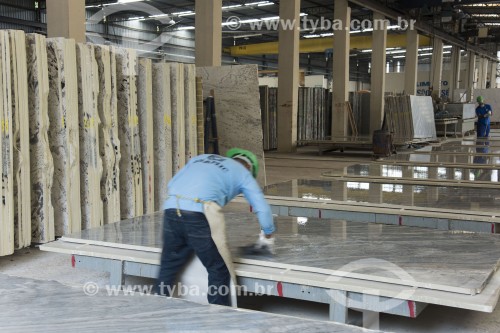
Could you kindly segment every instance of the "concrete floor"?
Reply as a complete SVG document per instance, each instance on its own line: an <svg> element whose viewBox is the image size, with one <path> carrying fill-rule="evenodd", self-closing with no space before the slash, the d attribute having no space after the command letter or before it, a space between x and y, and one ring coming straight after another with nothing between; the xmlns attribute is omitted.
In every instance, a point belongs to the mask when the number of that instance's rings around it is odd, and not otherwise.
<svg viewBox="0 0 500 333"><path fill-rule="evenodd" d="M500 306L491 314L487 314L437 306L428 306L417 319L412 319L389 315L381 315L380 322L380 329L384 331L397 332L425 332L486 333L500 332ZM0 258L0 272L9 275L44 280L53 280L72 287L81 287L87 282L93 281L102 287L108 283L108 277L106 273L71 268L70 256L40 251L36 247L17 251L14 255ZM273 153L266 154L266 171L268 184L300 178L320 179L322 172L360 162L368 162L372 160L371 154L358 152L350 153L333 153L318 157L313 149L301 149L299 153L294 155ZM324 305L315 303L290 300L274 297L249 297L240 300L240 305L253 309L314 319L328 320L328 308ZM361 325L361 320L359 314L352 312L350 316L351 323ZM230 210L240 210L245 211L249 208L245 205L231 206ZM138 283L137 279L129 278L126 282L133 284Z"/></svg>

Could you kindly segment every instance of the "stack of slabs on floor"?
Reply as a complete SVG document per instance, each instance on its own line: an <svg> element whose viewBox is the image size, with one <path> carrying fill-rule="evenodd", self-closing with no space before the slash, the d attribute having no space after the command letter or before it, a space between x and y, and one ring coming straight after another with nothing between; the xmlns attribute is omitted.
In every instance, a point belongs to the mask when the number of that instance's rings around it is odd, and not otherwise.
<svg viewBox="0 0 500 333"><path fill-rule="evenodd" d="M31 193L30 172L29 127L28 91L26 48L26 39L24 31L8 30L10 42L11 81L12 105L13 159L13 176L14 182L13 186L14 206L14 229L15 235L14 242L16 248L22 248L30 245L31 241Z"/></svg>
<svg viewBox="0 0 500 333"><path fill-rule="evenodd" d="M49 80L49 94L48 105L50 126L49 131L49 139L54 165L54 181L52 189L52 202L54 209L54 217L55 235L60 236L81 230L80 183L80 159L78 111L78 90L77 79L76 46L74 40L61 38L48 38L47 43L47 49Z"/></svg>
<svg viewBox="0 0 500 333"><path fill-rule="evenodd" d="M184 67L184 84L185 128L185 143L186 163L193 157L197 155L197 126L196 91L196 69L194 64L186 64Z"/></svg>
<svg viewBox="0 0 500 333"><path fill-rule="evenodd" d="M142 168L144 213L147 214L155 212L155 196L154 155L153 107L152 88L152 63L151 59L139 59L138 68L138 81L137 85L138 91L138 108L140 139L142 158L141 162Z"/></svg>
<svg viewBox="0 0 500 333"><path fill-rule="evenodd" d="M119 135L121 155L120 164L120 207L122 219L138 216L143 214L143 191L142 180L141 151L139 133L139 122L137 112L137 91L136 78L137 56L135 50L118 48L113 48L116 58L117 77L118 87L118 117Z"/></svg>
<svg viewBox="0 0 500 333"><path fill-rule="evenodd" d="M1 75L0 84L0 101L1 105L0 114L0 122L1 126L0 143L1 151L0 158L0 162L2 181L2 186L0 191L2 199L0 203L0 255L6 255L14 253L14 206L13 189L14 185L13 172L13 154L12 111L11 80L11 72L9 35L7 31L0 30L0 71Z"/></svg>
<svg viewBox="0 0 500 333"><path fill-rule="evenodd" d="M82 222L82 228L87 229L103 225L103 205L100 192L102 172L102 163L99 152L99 127L100 121L98 111L98 101L99 87L98 68L93 45L89 44L78 43L76 48L77 52L78 88L80 153L80 175Z"/></svg>
<svg viewBox="0 0 500 333"><path fill-rule="evenodd" d="M153 88L152 92L153 100L154 152L155 170L154 168L155 184L155 206L156 210L160 210L167 197L167 185L173 174L172 126L170 76L170 64L163 63L153 64Z"/></svg>
<svg viewBox="0 0 500 333"><path fill-rule="evenodd" d="M43 243L54 240L54 212L51 195L53 182L54 166L48 135L49 124L48 107L49 83L46 38L38 34L26 34L27 47L29 114L30 152L31 194L31 241L37 243Z"/></svg>
<svg viewBox="0 0 500 333"><path fill-rule="evenodd" d="M172 117L172 137L173 159L173 174L177 173L186 163L185 130L185 110L184 103L185 105L184 90L184 64L174 63L170 63L171 85L171 99L172 107L171 111Z"/></svg>
<svg viewBox="0 0 500 333"><path fill-rule="evenodd" d="M119 178L120 144L118 136L117 101L116 62L108 46L95 46L95 53L99 74L98 110L101 126L99 133L99 148L102 159L103 169L101 184L101 196L103 203L103 224L115 222L120 220L120 188Z"/></svg>
<svg viewBox="0 0 500 333"><path fill-rule="evenodd" d="M207 96L210 91L214 90L219 149L223 156L232 146L250 150L255 154L259 162L260 170L257 179L261 186L266 185L263 143L263 134L260 103L257 65L245 65L243 66L201 67L197 68L197 75L202 77L204 86L204 92Z"/></svg>

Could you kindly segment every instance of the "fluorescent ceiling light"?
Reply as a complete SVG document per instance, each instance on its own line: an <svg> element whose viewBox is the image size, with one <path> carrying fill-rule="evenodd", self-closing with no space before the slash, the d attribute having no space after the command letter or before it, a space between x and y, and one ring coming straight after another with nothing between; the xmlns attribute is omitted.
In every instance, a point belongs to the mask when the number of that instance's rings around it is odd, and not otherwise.
<svg viewBox="0 0 500 333"><path fill-rule="evenodd" d="M240 4L236 4L238 5L234 5L224 6L222 8L223 10L228 9L236 8L241 7L243 6Z"/></svg>
<svg viewBox="0 0 500 333"><path fill-rule="evenodd" d="M159 14L155 15L150 15L149 18L167 17L166 16L168 17L168 14Z"/></svg>
<svg viewBox="0 0 500 333"><path fill-rule="evenodd" d="M406 53L406 50L393 50L395 51L390 51L386 53L388 54L395 54L402 53Z"/></svg>
<svg viewBox="0 0 500 333"><path fill-rule="evenodd" d="M433 54L431 53L421 53L423 54L419 54L419 56L428 56Z"/></svg>
<svg viewBox="0 0 500 333"><path fill-rule="evenodd" d="M420 48L417 50L422 51L428 51L434 49L432 47L428 47L426 48Z"/></svg>
<svg viewBox="0 0 500 333"><path fill-rule="evenodd" d="M322 32L321 37L325 37L332 36L335 34L333 33L323 33Z"/></svg>
<svg viewBox="0 0 500 333"><path fill-rule="evenodd" d="M186 16L195 15L195 12L191 11L180 11L182 12L178 12L172 13L172 15L179 16L179 17Z"/></svg>
<svg viewBox="0 0 500 333"><path fill-rule="evenodd" d="M254 2L245 4L245 6L254 6L267 5L274 4L273 2L265 1L257 1L259 2Z"/></svg>
<svg viewBox="0 0 500 333"><path fill-rule="evenodd" d="M304 38L317 38L322 36L318 34L311 34L309 35L305 35Z"/></svg>
<svg viewBox="0 0 500 333"><path fill-rule="evenodd" d="M122 4L125 3L129 3L138 2L145 1L143 0L120 0L116 3Z"/></svg>
<svg viewBox="0 0 500 333"><path fill-rule="evenodd" d="M178 30L193 30L196 28L193 26L183 26L185 27L180 27L176 29Z"/></svg>
<svg viewBox="0 0 500 333"><path fill-rule="evenodd" d="M260 4L256 5L259 7L273 5L275 4L272 2L269 2Z"/></svg>
<svg viewBox="0 0 500 333"><path fill-rule="evenodd" d="M372 52L372 49L365 49L367 50L363 50L360 52L364 53L368 53Z"/></svg>
<svg viewBox="0 0 500 333"><path fill-rule="evenodd" d="M397 58L403 58L407 57L403 55L398 55L400 56L395 56L391 57L396 59Z"/></svg>
<svg viewBox="0 0 500 333"><path fill-rule="evenodd" d="M263 21L273 20L277 20L281 17L277 16L272 16L274 17L268 17L260 19Z"/></svg>

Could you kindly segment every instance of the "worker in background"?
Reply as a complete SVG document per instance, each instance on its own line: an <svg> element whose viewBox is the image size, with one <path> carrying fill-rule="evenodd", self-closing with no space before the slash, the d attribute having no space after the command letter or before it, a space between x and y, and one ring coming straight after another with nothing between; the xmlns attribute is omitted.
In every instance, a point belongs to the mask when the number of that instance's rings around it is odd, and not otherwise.
<svg viewBox="0 0 500 333"><path fill-rule="evenodd" d="M207 154L192 158L186 166L178 172L168 184L168 197L164 204L163 247L158 283L159 293L169 297L176 281L176 276L194 252L208 271L208 302L212 304L230 305L230 296L228 292L231 278L236 283L231 256L226 244L225 223L221 208L239 194L243 194L257 215L262 230L254 247L274 252L274 239L273 234L275 230L270 206L266 201L259 185L255 179L259 168L257 158L252 152L234 147L227 152L227 157Z"/></svg>
<svg viewBox="0 0 500 333"><path fill-rule="evenodd" d="M489 137L490 127L490 118L492 115L492 109L490 105L484 103L484 99L482 96L478 96L477 99L478 105L476 109L476 114L478 118L477 127L477 137Z"/></svg>

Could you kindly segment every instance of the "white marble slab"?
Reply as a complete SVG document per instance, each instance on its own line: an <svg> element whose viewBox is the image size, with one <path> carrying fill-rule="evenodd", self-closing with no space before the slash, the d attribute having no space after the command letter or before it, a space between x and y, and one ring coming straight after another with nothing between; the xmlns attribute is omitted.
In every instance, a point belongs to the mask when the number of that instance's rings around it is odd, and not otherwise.
<svg viewBox="0 0 500 333"><path fill-rule="evenodd" d="M119 167L120 159L120 144L118 136L117 101L116 60L109 47L95 45L95 52L99 75L98 111L101 122L99 133L99 148L103 166L103 171L101 183L101 195L103 203L103 224L115 222L120 220L120 186L119 177L120 171Z"/></svg>
<svg viewBox="0 0 500 333"><path fill-rule="evenodd" d="M197 68L197 75L203 78L203 90L205 99L214 89L219 149L223 156L230 148L237 147L252 151L258 158L260 169L257 180L262 187L266 184L263 144L263 135L260 104L260 99L257 69L257 65L246 65L242 66L202 67Z"/></svg>
<svg viewBox="0 0 500 333"><path fill-rule="evenodd" d="M432 140L436 139L436 129L434 119L434 110L431 96L415 96L411 95L410 98L412 121L413 121L414 137L416 139L425 139Z"/></svg>
<svg viewBox="0 0 500 333"><path fill-rule="evenodd" d="M170 65L165 63L153 64L153 108L154 128L153 132L154 136L154 153L155 167L154 171L155 179L155 210L160 210L167 197L167 185L173 174L173 158L172 135L172 111L170 81Z"/></svg>
<svg viewBox="0 0 500 333"><path fill-rule="evenodd" d="M105 326L106 332L143 332L247 332L251 333L264 332L354 332L375 332L369 330L347 325L330 322L309 320L280 315L268 314L262 312L212 305L202 305L182 300L148 295L123 295L109 296L101 289L95 296L86 296L82 288L72 288L53 281L43 281L0 275L0 292L3 296L0 300L0 327L9 332L66 332L71 331L77 333L101 331Z"/></svg>
<svg viewBox="0 0 500 333"><path fill-rule="evenodd" d="M27 71L26 42L25 32L18 30L7 30L10 41L11 81L12 105L13 159L14 185L13 189L14 203L14 229L15 235L14 240L16 248L22 248L30 245L31 241L31 194L30 171L29 130L28 87Z"/></svg>
<svg viewBox="0 0 500 333"><path fill-rule="evenodd" d="M82 228L87 229L104 225L103 216L103 204L101 196L101 181L103 168L100 153L99 133L100 119L98 111L99 80L98 73L98 66L95 57L94 46L90 44L77 43L77 50L78 95L79 105L80 163L80 178L82 221Z"/></svg>
<svg viewBox="0 0 500 333"><path fill-rule="evenodd" d="M249 213L226 213L228 238L234 261L269 267L290 269L349 277L365 280L391 283L436 290L467 294L475 294L481 292L500 262L500 235L466 233L432 230L411 227L361 223L339 220L282 217L274 218L277 227L276 238L276 255L271 258L239 258L238 246L254 243L259 227L255 216ZM162 236L162 213L155 214L104 226L104 228L86 230L61 239L65 242L72 242L152 252L161 252Z"/></svg>
<svg viewBox="0 0 500 333"><path fill-rule="evenodd" d="M172 138L173 160L173 174L177 173L186 163L186 150L185 145L186 141L185 134L185 115L184 72L184 64L176 63L171 63L170 67L171 83L170 81L172 110L171 112L172 118Z"/></svg>
<svg viewBox="0 0 500 333"><path fill-rule="evenodd" d="M0 194L2 198L0 202L0 239L0 256L12 254L14 251L14 213L15 215L13 192L14 185L13 170L13 151L12 112L11 59L9 35L7 31L0 30L0 106L0 123L1 127L0 142L1 151L0 156L0 164L2 180L2 185L0 189Z"/></svg>
<svg viewBox="0 0 500 333"><path fill-rule="evenodd" d="M155 210L155 177L154 173L155 169L154 150L153 100L152 91L152 63L151 59L144 59L139 59L138 66L138 80L137 84L138 92L138 111L140 136L142 173L143 191L143 199L144 205L143 209L145 214L153 213Z"/></svg>
<svg viewBox="0 0 500 333"><path fill-rule="evenodd" d="M52 202L54 209L54 221L55 235L60 236L81 230L80 181L80 156L78 111L78 89L77 80L76 47L74 40L61 38L48 38L47 43L47 48L49 79L49 97L48 101L49 113L49 141L54 163L54 181L52 191Z"/></svg>
<svg viewBox="0 0 500 333"><path fill-rule="evenodd" d="M54 240L54 213L51 193L53 184L54 166L48 135L49 124L48 107L49 82L48 71L47 49L45 36L37 34L26 34L27 52L28 76L30 150L31 194L31 241L35 243L43 243Z"/></svg>
<svg viewBox="0 0 500 333"><path fill-rule="evenodd" d="M141 155L139 131L139 121L137 111L137 84L136 80L137 72L137 56L135 50L118 48L113 48L113 53L116 57L117 77L118 119L119 135L121 155L120 164L120 202L121 218L129 218L143 214L143 196Z"/></svg>
<svg viewBox="0 0 500 333"><path fill-rule="evenodd" d="M184 64L184 91L185 123L185 143L186 163L193 157L198 155L197 150L197 111L196 106L196 68L194 64Z"/></svg>

